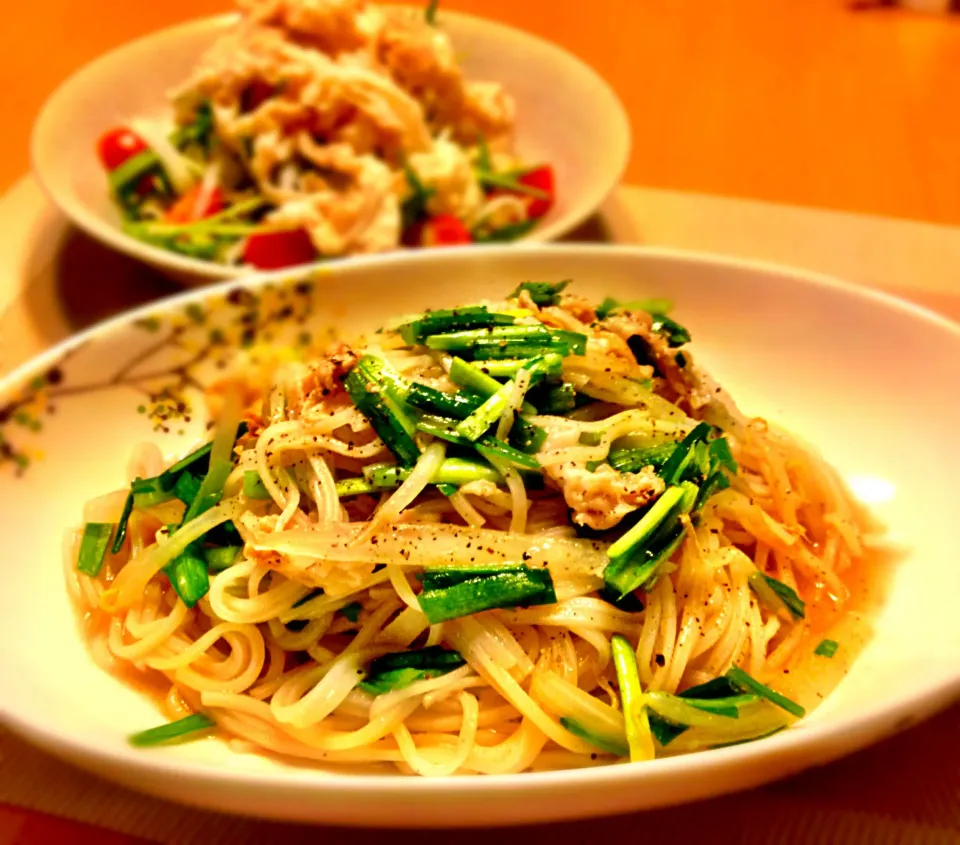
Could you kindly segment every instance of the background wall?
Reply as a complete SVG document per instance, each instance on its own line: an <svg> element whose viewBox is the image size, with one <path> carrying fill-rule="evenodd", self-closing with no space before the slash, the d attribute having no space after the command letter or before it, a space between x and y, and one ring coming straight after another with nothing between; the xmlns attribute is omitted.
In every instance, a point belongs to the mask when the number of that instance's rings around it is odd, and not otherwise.
<svg viewBox="0 0 960 845"><path fill-rule="evenodd" d="M444 0L440 6L495 18L556 41L588 61L615 86L632 116L636 145L626 180L652 186L750 197L960 224L960 20L889 12L852 13L843 0ZM0 90L0 191L27 170L29 128L44 99L72 70L109 48L162 26L230 8L225 0L7 0L0 35L0 63L6 83Z"/></svg>

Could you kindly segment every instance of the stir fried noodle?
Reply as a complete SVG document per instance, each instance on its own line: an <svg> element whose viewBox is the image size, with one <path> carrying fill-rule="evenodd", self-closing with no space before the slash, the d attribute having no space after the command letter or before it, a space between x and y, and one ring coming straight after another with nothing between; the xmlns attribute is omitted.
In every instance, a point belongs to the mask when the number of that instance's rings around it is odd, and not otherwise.
<svg viewBox="0 0 960 845"><path fill-rule="evenodd" d="M554 284L523 285L504 301L418 315L354 345L339 343L311 362L242 370L210 393L216 421L213 441L165 470L158 449L142 449L131 465L132 486L89 503L68 557L67 576L93 655L103 666L159 696L176 738L213 731L246 749L342 764L391 763L407 774L501 773L647 759L758 738L779 731L816 705L844 673L868 633L859 597L879 530L818 453L760 419L747 419L692 359L686 330L667 316L666 301L594 305Z"/></svg>

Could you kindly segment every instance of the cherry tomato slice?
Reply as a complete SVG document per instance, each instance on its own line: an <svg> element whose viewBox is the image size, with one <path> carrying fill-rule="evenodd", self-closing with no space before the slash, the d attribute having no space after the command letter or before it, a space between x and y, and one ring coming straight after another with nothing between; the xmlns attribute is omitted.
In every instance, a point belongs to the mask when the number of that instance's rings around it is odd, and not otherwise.
<svg viewBox="0 0 960 845"><path fill-rule="evenodd" d="M536 219L544 216L553 205L555 196L555 178L554 171L551 165L545 165L530 171L516 179L520 184L543 192L549 196L545 199L529 197L528 212L530 217Z"/></svg>
<svg viewBox="0 0 960 845"><path fill-rule="evenodd" d="M247 240L243 255L244 262L260 269L277 269L314 261L317 257L317 251L305 229L276 231L251 235Z"/></svg>
<svg viewBox="0 0 960 845"><path fill-rule="evenodd" d="M109 171L113 171L130 158L148 149L147 144L136 133L125 127L116 127L103 134L97 142L97 154L104 167Z"/></svg>
<svg viewBox="0 0 960 845"><path fill-rule="evenodd" d="M473 238L463 221L452 215L445 214L432 217L422 225L419 241L421 246L427 247L461 245L471 243Z"/></svg>
<svg viewBox="0 0 960 845"><path fill-rule="evenodd" d="M197 205L202 185L195 185L180 197L170 208L166 213L165 220L174 223L187 223L200 220L217 213L223 209L225 205L223 194L219 186L212 189L201 208Z"/></svg>

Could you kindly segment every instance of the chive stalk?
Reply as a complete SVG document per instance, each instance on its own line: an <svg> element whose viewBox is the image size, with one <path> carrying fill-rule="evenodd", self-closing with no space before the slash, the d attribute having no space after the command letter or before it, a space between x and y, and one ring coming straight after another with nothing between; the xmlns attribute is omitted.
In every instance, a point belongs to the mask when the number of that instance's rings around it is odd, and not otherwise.
<svg viewBox="0 0 960 845"><path fill-rule="evenodd" d="M114 528L113 523L87 523L84 527L78 555L77 570L93 578L98 576L103 564Z"/></svg>
<svg viewBox="0 0 960 845"><path fill-rule="evenodd" d="M195 713L182 719L130 735L128 740L131 745L138 747L150 747L199 738L216 727L216 723L209 717L201 713Z"/></svg>

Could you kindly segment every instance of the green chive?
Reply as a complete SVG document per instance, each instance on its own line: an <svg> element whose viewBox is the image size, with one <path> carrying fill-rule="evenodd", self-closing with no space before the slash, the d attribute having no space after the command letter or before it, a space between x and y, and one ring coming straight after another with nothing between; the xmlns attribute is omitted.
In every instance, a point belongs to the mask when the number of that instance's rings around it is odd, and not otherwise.
<svg viewBox="0 0 960 845"><path fill-rule="evenodd" d="M833 658L838 650L839 646L837 641L829 639L824 639L819 643L814 652L815 655L822 656L828 658Z"/></svg>
<svg viewBox="0 0 960 845"><path fill-rule="evenodd" d="M243 487L243 493L248 499L265 500L269 500L273 498L264 484L259 473L255 470L248 470L244 472Z"/></svg>
<svg viewBox="0 0 960 845"><path fill-rule="evenodd" d="M121 551L127 531L129 519L132 513L134 502L134 495L132 489L126 498L117 529L110 551L115 555Z"/></svg>
<svg viewBox="0 0 960 845"><path fill-rule="evenodd" d="M242 546L226 546L222 547L205 549L203 553L208 569L215 572L220 572L230 567L236 560L242 550Z"/></svg>
<svg viewBox="0 0 960 845"><path fill-rule="evenodd" d="M149 747L198 738L216 727L216 723L207 716L201 713L196 713L178 720L131 735L128 740L134 747Z"/></svg>
<svg viewBox="0 0 960 845"><path fill-rule="evenodd" d="M756 680L740 668L734 666L726 674L727 678L744 690L748 691L768 700L782 709L799 718L805 716L805 709L800 705Z"/></svg>
<svg viewBox="0 0 960 845"><path fill-rule="evenodd" d="M576 720L568 717L561 717L560 724L572 734L605 752L621 757L628 756L630 749L625 743L621 743L613 738L603 737L587 729Z"/></svg>
<svg viewBox="0 0 960 845"><path fill-rule="evenodd" d="M86 523L79 550L77 568L81 572L91 577L97 577L102 567L114 528L113 523Z"/></svg>

